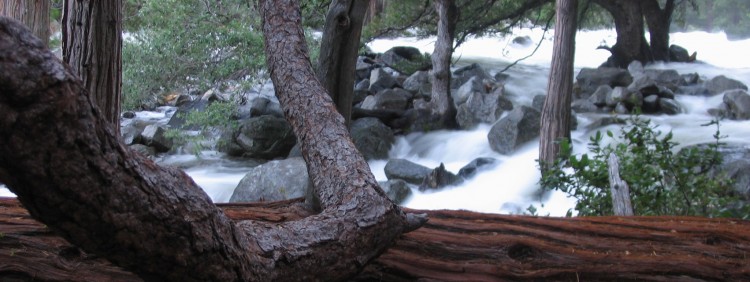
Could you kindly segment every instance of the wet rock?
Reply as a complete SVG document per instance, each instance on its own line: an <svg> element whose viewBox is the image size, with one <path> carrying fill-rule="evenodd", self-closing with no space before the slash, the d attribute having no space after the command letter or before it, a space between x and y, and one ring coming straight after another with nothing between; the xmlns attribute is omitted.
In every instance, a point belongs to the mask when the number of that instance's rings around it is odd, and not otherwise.
<svg viewBox="0 0 750 282"><path fill-rule="evenodd" d="M423 180L419 188L420 191L434 190L438 190L447 186L454 185L462 182L462 178L446 170L444 164L442 163L438 167L432 170Z"/></svg>
<svg viewBox="0 0 750 282"><path fill-rule="evenodd" d="M285 119L268 115L250 118L241 122L237 130L223 135L220 142L219 150L226 153L231 156L237 156L262 159L272 159L280 157L286 157L291 149L296 144L296 138L292 131L291 127Z"/></svg>
<svg viewBox="0 0 750 282"><path fill-rule="evenodd" d="M607 105L607 101L612 99L612 91L613 89L608 85L602 85L587 99L597 107L603 107Z"/></svg>
<svg viewBox="0 0 750 282"><path fill-rule="evenodd" d="M154 124L145 127L140 137L142 144L153 147L159 152L167 152L172 148L173 144L172 140L166 137L166 127Z"/></svg>
<svg viewBox="0 0 750 282"><path fill-rule="evenodd" d="M431 87L432 87L430 79L429 71L417 71L406 79L403 84L403 88L408 91L414 94L416 98L426 98L431 96Z"/></svg>
<svg viewBox="0 0 750 282"><path fill-rule="evenodd" d="M453 77L451 83L454 87L463 86L470 78L476 77L478 82L488 81L489 82L495 82L494 78L482 67L478 64L475 63L458 69L453 72Z"/></svg>
<svg viewBox="0 0 750 282"><path fill-rule="evenodd" d="M378 182L379 185L383 190L388 198L395 203L399 205L403 204L405 200L409 198L413 194L406 181L399 179L395 179L391 180Z"/></svg>
<svg viewBox="0 0 750 282"><path fill-rule="evenodd" d="M729 78L725 76L719 75L705 82L704 85L710 94L711 95L717 95L729 90L739 89L747 91L748 87L743 83L737 80Z"/></svg>
<svg viewBox="0 0 750 282"><path fill-rule="evenodd" d="M500 95L501 91L494 91L496 92L486 94L475 92L470 95L466 102L458 106L456 119L460 127L465 129L472 128L481 123L494 123L505 111L512 110L513 106L512 102L505 97Z"/></svg>
<svg viewBox="0 0 750 282"><path fill-rule="evenodd" d="M658 102L659 106L659 111L664 114L670 115L674 115L678 114L682 112L682 107L676 100L668 98L660 98Z"/></svg>
<svg viewBox="0 0 750 282"><path fill-rule="evenodd" d="M402 111L406 109L412 94L405 90L398 88L394 89L386 89L379 92L375 95L367 96L362 103L360 107L366 110L387 110Z"/></svg>
<svg viewBox="0 0 750 282"><path fill-rule="evenodd" d="M127 111L122 113L122 118L129 119L135 118L136 116L135 112L131 111Z"/></svg>
<svg viewBox="0 0 750 282"><path fill-rule="evenodd" d="M750 119L750 95L744 90L732 90L725 93L723 98L723 102L726 106L726 117L733 120L746 120Z"/></svg>
<svg viewBox="0 0 750 282"><path fill-rule="evenodd" d="M307 191L312 189L309 179L305 162L302 158L291 158L289 159L270 161L264 164L251 168L239 183L235 189L229 201L230 203L245 202L277 201L306 196Z"/></svg>
<svg viewBox="0 0 750 282"><path fill-rule="evenodd" d="M376 68L371 72L369 80L370 80L370 85L369 89L370 93L377 93L385 89L390 89L397 86L397 82L393 76L387 72L382 68Z"/></svg>
<svg viewBox="0 0 750 282"><path fill-rule="evenodd" d="M389 180L396 179L400 179L405 181L411 184L420 185L424 179L432 170L427 167L420 165L404 159L390 159L387 163L384 169L386 176Z"/></svg>
<svg viewBox="0 0 750 282"><path fill-rule="evenodd" d="M479 172L485 170L490 169L500 163L496 158L482 157L481 158L477 158L472 161L468 164L463 167L459 170L458 175L459 176L465 179L471 178Z"/></svg>
<svg viewBox="0 0 750 282"><path fill-rule="evenodd" d="M493 150L502 154L510 154L519 146L538 137L540 129L540 120L541 116L538 110L526 106L522 106L516 108L505 117L501 119L493 125L488 134L488 139L490 146Z"/></svg>
<svg viewBox="0 0 750 282"><path fill-rule="evenodd" d="M391 128L382 123L379 119L372 117L362 118L353 121L351 125L351 136L355 145L363 156L368 160L373 159L386 159L392 145L395 141L394 133Z"/></svg>
<svg viewBox="0 0 750 282"><path fill-rule="evenodd" d="M145 156L149 157L153 157L157 155L156 149L152 147L141 144L133 144L128 146L131 150L135 151Z"/></svg>
<svg viewBox="0 0 750 282"><path fill-rule="evenodd" d="M618 68L610 68L605 67L601 68L585 68L580 71L576 78L578 87L581 90L579 98L587 98L596 91L597 88L602 85L607 85L611 87L624 86L630 85L633 81L633 76L626 70Z"/></svg>

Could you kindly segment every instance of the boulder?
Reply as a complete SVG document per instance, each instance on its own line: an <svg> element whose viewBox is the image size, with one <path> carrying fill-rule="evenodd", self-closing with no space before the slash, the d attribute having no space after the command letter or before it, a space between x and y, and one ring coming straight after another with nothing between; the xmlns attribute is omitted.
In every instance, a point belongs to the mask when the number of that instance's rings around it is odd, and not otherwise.
<svg viewBox="0 0 750 282"><path fill-rule="evenodd" d="M385 89L390 89L397 86L398 84L394 77L382 68L376 68L371 72L369 80L370 80L370 85L369 89L370 93L377 93Z"/></svg>
<svg viewBox="0 0 750 282"><path fill-rule="evenodd" d="M481 123L494 123L501 116L504 111L513 110L513 103L505 97L500 95L501 91L495 91L495 92L487 94L475 92L470 95L466 102L460 105L457 109L457 114L456 118L458 123L461 128L466 129L472 128Z"/></svg>
<svg viewBox="0 0 750 282"><path fill-rule="evenodd" d="M426 176L431 173L432 170L427 167L420 165L404 159L390 159L386 164L384 171L386 176L388 180L396 179L400 179L405 181L411 184L420 185Z"/></svg>
<svg viewBox="0 0 750 282"><path fill-rule="evenodd" d="M270 161L264 164L251 168L238 184L229 200L230 203L245 202L278 201L300 197L305 197L308 190L312 189L308 175L305 161L301 158L292 158L280 160Z"/></svg>
<svg viewBox="0 0 750 282"><path fill-rule="evenodd" d="M692 58L686 49L678 45L672 44L669 48L669 55L670 61L675 62L691 62L695 60L696 59Z"/></svg>
<svg viewBox="0 0 750 282"><path fill-rule="evenodd" d="M480 93L482 94L487 93L481 78L477 77L471 77L456 90L455 91L451 91L451 95L456 106L459 106L467 101L470 96L474 93Z"/></svg>
<svg viewBox="0 0 750 282"><path fill-rule="evenodd" d="M121 114L122 118L127 119L131 119L136 117L136 116L135 112L131 111L126 111Z"/></svg>
<svg viewBox="0 0 750 282"><path fill-rule="evenodd" d="M627 124L627 120L614 116L604 116L606 117L601 117L596 119L589 124L585 128L587 133L592 131L597 130L606 126L614 124L623 125Z"/></svg>
<svg viewBox="0 0 750 282"><path fill-rule="evenodd" d="M630 85L633 81L633 76L626 70L618 68L613 68L604 67L600 68L583 68L578 74L576 78L576 83L581 90L579 98L587 98L596 91L597 88L602 85L607 85L611 87L624 86Z"/></svg>
<svg viewBox="0 0 750 282"><path fill-rule="evenodd" d="M381 189L385 192L387 197L396 204L399 205L403 204L406 199L412 195L412 191L409 187L407 182L403 180L399 179L395 179L391 180L378 182Z"/></svg>
<svg viewBox="0 0 750 282"><path fill-rule="evenodd" d="M608 100L612 101L612 92L613 88L608 85L602 85L597 88L597 89L588 99L591 103L598 107L603 107L607 105Z"/></svg>
<svg viewBox="0 0 750 282"><path fill-rule="evenodd" d="M654 113L658 112L659 108L659 99L658 95L654 94L655 95L651 95L644 97L643 102L642 109L643 113Z"/></svg>
<svg viewBox="0 0 750 282"><path fill-rule="evenodd" d="M430 78L429 71L417 71L406 79L403 84L403 88L408 91L414 94L416 98L424 98L431 97L431 87L432 87Z"/></svg>
<svg viewBox="0 0 750 282"><path fill-rule="evenodd" d="M523 47L527 47L531 45L533 43L530 37L528 36L518 36L514 38L513 37L512 44L517 45Z"/></svg>
<svg viewBox="0 0 750 282"><path fill-rule="evenodd" d="M402 111L406 109L412 94L404 89L396 88L394 89L385 89L379 92L375 95L367 96L360 106L362 109L369 110L387 110Z"/></svg>
<svg viewBox="0 0 750 282"><path fill-rule="evenodd" d="M571 104L571 109L576 112L579 113L590 113L599 112L599 109L594 103L587 99L576 99L578 100L574 100Z"/></svg>
<svg viewBox="0 0 750 282"><path fill-rule="evenodd" d="M143 155L148 157L152 157L156 156L157 153L155 148L141 144L133 144L128 146L131 150L135 151Z"/></svg>
<svg viewBox="0 0 750 282"><path fill-rule="evenodd" d="M367 160L376 159L387 159L390 148L395 141L394 133L391 128L382 123L378 118L371 117L357 119L352 122L350 132L354 143L360 152Z"/></svg>
<svg viewBox="0 0 750 282"><path fill-rule="evenodd" d="M729 78L723 75L719 75L705 82L704 86L708 91L710 95L717 95L729 90L739 89L747 91L748 87L743 83L737 80Z"/></svg>
<svg viewBox="0 0 750 282"><path fill-rule="evenodd" d="M463 167L459 170L458 175L459 176L465 179L471 178L479 172L485 170L489 169L493 167L499 163L498 159L486 157L481 157L473 160L468 164Z"/></svg>
<svg viewBox="0 0 750 282"><path fill-rule="evenodd" d="M355 68L355 79L359 81L360 80L365 79L370 77L371 73L371 72L375 67L372 60L370 58L363 56L359 56L356 63Z"/></svg>
<svg viewBox="0 0 750 282"><path fill-rule="evenodd" d="M272 159L280 157L286 157L296 142L296 138L292 131L291 127L285 119L268 115L250 118L241 122L239 127L235 131L224 134L219 142L219 150L226 153L231 156L237 156L262 159Z"/></svg>
<svg viewBox="0 0 750 282"><path fill-rule="evenodd" d="M453 72L453 77L451 83L454 87L461 86L465 84L470 78L477 77L478 82L488 81L489 82L495 82L494 78L483 68L479 64L473 63L473 64L459 68Z"/></svg>
<svg viewBox="0 0 750 282"><path fill-rule="evenodd" d="M531 107L541 112L542 110L547 96L545 95L535 95L532 100L532 102Z"/></svg>
<svg viewBox="0 0 750 282"><path fill-rule="evenodd" d="M410 60L408 61L414 60L421 56L421 52L417 48L408 46L397 46L391 48L381 55L379 56L379 60L388 65L394 65L400 62Z"/></svg>
<svg viewBox="0 0 750 282"><path fill-rule="evenodd" d="M442 163L438 167L432 170L423 180L418 189L423 192L429 190L438 190L447 186L454 185L458 183L462 182L462 178L446 170L444 164Z"/></svg>
<svg viewBox="0 0 750 282"><path fill-rule="evenodd" d="M540 112L530 107L524 106L516 108L505 117L501 119L493 125L488 134L488 139L490 146L493 150L502 154L509 154L515 151L515 149L521 145L538 137L540 129L540 121L541 117Z"/></svg>
<svg viewBox="0 0 750 282"><path fill-rule="evenodd" d="M669 115L673 115L680 114L682 111L682 107L676 100L668 98L660 98L658 102L659 112L665 114Z"/></svg>
<svg viewBox="0 0 750 282"><path fill-rule="evenodd" d="M141 142L145 145L150 146L155 148L157 152L167 152L172 148L173 144L172 139L166 137L166 127L159 125L153 124L145 127L141 133L140 138Z"/></svg>
<svg viewBox="0 0 750 282"><path fill-rule="evenodd" d="M177 109L170 119L167 124L171 129L196 130L200 129L198 125L185 126L185 116L189 113L195 111L200 112L205 110L209 106L210 102L206 100L195 100L186 103L179 107Z"/></svg>
<svg viewBox="0 0 750 282"><path fill-rule="evenodd" d="M736 120L746 120L750 119L750 95L744 90L732 90L725 93L723 98L723 102L726 106L726 114L729 119Z"/></svg>

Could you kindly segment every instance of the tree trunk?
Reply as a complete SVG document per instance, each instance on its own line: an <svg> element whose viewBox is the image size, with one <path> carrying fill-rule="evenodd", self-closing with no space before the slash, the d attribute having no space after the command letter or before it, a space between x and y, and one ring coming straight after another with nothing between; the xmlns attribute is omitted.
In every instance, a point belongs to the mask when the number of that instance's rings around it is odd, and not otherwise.
<svg viewBox="0 0 750 282"><path fill-rule="evenodd" d="M431 58L433 68L431 72L432 78L432 83L431 104L433 108L433 114L437 115L445 127L453 127L457 124L455 120L456 110L450 91L451 73L450 67L452 59L453 45L458 17L458 10L455 4L454 0L435 0L434 2L436 11L438 16L437 38L434 51Z"/></svg>
<svg viewBox="0 0 750 282"><path fill-rule="evenodd" d="M669 48L669 34L672 17L675 7L675 0L667 0L663 9L659 5L658 1L654 0L649 0L647 1L642 1L641 4L643 14L646 20L650 35L650 48L654 61L662 61L666 62L670 61Z"/></svg>
<svg viewBox="0 0 750 282"><path fill-rule="evenodd" d="M33 31L34 35L40 38L45 46L49 46L50 30L50 0L0 0L0 16L5 16L13 18L22 22Z"/></svg>
<svg viewBox="0 0 750 282"><path fill-rule="evenodd" d="M187 175L177 169L160 167L122 144L112 125L102 115L80 80L19 23L0 17L0 135L0 178L34 217L61 236L89 253L104 257L148 280L206 281L339 280L354 276L362 267L386 249L397 236L422 224L423 218L405 215L379 188L366 163L351 141L342 119L312 71L302 30L298 2L292 1L260 1L270 74L283 109L301 143L301 149L323 209L322 213L301 220L274 224L255 221L232 222Z"/></svg>
<svg viewBox="0 0 750 282"><path fill-rule="evenodd" d="M614 19L617 36L617 42L610 50L611 56L605 66L625 68L633 61L639 61L645 64L653 61L648 44L645 38L644 19L640 5L640 1L628 0L594 0L594 2L602 7L610 13Z"/></svg>
<svg viewBox="0 0 750 282"><path fill-rule="evenodd" d="M396 243L351 280L368 281L612 281L630 280L653 281L750 281L750 259L746 256L750 249L750 221L688 217L606 217L560 218L481 214L463 211L425 211L432 219L424 227L400 237ZM96 257L81 251L50 231L48 227L34 221L14 199L0 199L0 278L51 281L139 281L137 277ZM248 204L221 204L221 209L233 220L253 220L276 224L303 219L311 215L301 207L301 200L283 202Z"/></svg>
<svg viewBox="0 0 750 282"><path fill-rule="evenodd" d="M557 0L556 7L556 18L552 60L547 92L541 115L540 148L540 154L539 158L540 166L544 169L555 161L560 151L559 141L563 139L570 140L571 103L572 99L574 70L575 38L577 26L577 0Z"/></svg>
<svg viewBox="0 0 750 282"><path fill-rule="evenodd" d="M121 57L122 39L122 0L64 0L64 6L62 24L63 35L62 39L63 59L83 81L84 87L90 94L107 121L113 125L116 133L119 133L119 125L121 102L122 61Z"/></svg>
<svg viewBox="0 0 750 282"><path fill-rule="evenodd" d="M614 215L621 216L632 216L634 215L628 183L623 180L620 175L619 164L619 159L615 153L610 153L607 163L608 165L608 171L611 197Z"/></svg>
<svg viewBox="0 0 750 282"><path fill-rule="evenodd" d="M327 16L322 38L317 71L317 77L331 96L339 113L344 117L346 126L350 124L352 114L353 92L355 80L354 76L364 16L368 6L367 1L343 0L336 0L331 2Z"/></svg>

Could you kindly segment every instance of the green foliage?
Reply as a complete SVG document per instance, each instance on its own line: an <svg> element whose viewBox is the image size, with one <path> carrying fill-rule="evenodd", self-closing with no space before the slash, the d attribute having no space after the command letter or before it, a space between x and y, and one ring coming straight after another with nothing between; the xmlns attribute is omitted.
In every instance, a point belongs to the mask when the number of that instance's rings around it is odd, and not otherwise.
<svg viewBox="0 0 750 282"><path fill-rule="evenodd" d="M430 54L426 53L419 56L416 56L408 60L404 60L396 63L392 67L397 70L408 76L416 72L416 71L429 69L431 65L431 59Z"/></svg>
<svg viewBox="0 0 750 282"><path fill-rule="evenodd" d="M691 30L698 29L712 32L721 31L725 32L731 37L745 38L750 36L750 1L744 0L691 0L689 1L684 1L682 6L678 6L675 12L673 27L680 30Z"/></svg>
<svg viewBox="0 0 750 282"><path fill-rule="evenodd" d="M259 18L250 2L239 0L222 1L174 0L130 0L125 3L125 27L127 31L123 45L123 109L133 109L156 94L179 90L191 91L195 90L202 91L212 87L220 87L227 83L245 82L253 79L264 66L263 40L259 27Z"/></svg>
<svg viewBox="0 0 750 282"><path fill-rule="evenodd" d="M733 191L730 180L713 171L722 161L719 151L721 144L718 120L706 125L716 125L715 142L704 146L687 147L675 154L678 143L674 141L671 132L664 135L648 120L635 116L630 119L630 125L622 127L616 143L603 145L603 134L599 132L590 138L589 148L592 154L572 155L570 142L565 141L561 142L561 156L556 164L547 167L539 183L544 189L559 190L579 200L575 208L580 216L603 215L613 214L609 183L607 159L611 152L620 157L620 175L630 186L632 206L636 215L683 215L716 217L721 216L737 216L728 207L739 199ZM614 134L607 130L606 135L615 140Z"/></svg>
<svg viewBox="0 0 750 282"><path fill-rule="evenodd" d="M239 108L237 102L213 102L207 106L205 110L201 111L192 111L180 117L185 119L185 127L195 126L200 130L197 134L176 129L169 129L166 133L166 137L171 139L175 145L182 145L191 144L193 149L192 153L199 154L201 150L205 149L203 144L206 139L215 129L230 130L236 129L239 125L237 121L233 117Z"/></svg>

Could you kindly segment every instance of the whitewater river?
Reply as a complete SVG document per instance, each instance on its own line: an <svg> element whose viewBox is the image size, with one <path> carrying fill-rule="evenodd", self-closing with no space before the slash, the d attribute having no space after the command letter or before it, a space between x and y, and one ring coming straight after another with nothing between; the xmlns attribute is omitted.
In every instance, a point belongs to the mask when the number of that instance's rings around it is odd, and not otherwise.
<svg viewBox="0 0 750 282"><path fill-rule="evenodd" d="M538 155L538 140L530 142L511 155L504 155L492 152L487 141L487 134L491 125L487 124L468 131L438 131L427 133L416 133L398 137L390 153L390 158L404 158L429 167L437 167L442 161L447 169L454 172L477 157L492 157L501 161L492 169L483 171L459 186L447 188L438 192L421 193L415 189L414 194L404 205L411 208L428 209L461 209L493 213L521 213L530 205L534 204L542 215L562 216L576 204L561 193L551 193L542 198L537 194L539 175L535 160ZM534 95L545 94L552 46L552 33L547 33L542 40L543 31L537 29L519 29L512 37L472 39L458 48L455 55L461 65L476 62L493 74L517 59L531 54L537 42L543 42L534 55L507 71L510 77L505 86L506 92L517 104L530 105ZM722 74L750 85L750 56L745 55L750 48L750 40L728 41L723 33L690 32L672 34L672 43L683 46L691 52L698 51L698 59L707 64L661 64L649 68L674 68L680 73L698 73L706 79ZM248 163L223 159L221 154L214 152L204 152L199 159L192 155L177 155L160 159L161 163L176 165L185 169L215 202L226 202L247 170ZM722 103L722 96L708 97L689 97L677 95L677 99L685 109L685 113L673 116L649 116L665 131L672 130L677 141L684 145L711 141L715 128L699 126L712 119L705 111ZM595 67L602 63L609 55L607 51L595 49L601 44L614 45L615 37L614 31L580 31L576 39L576 68ZM403 39L379 40L368 45L374 52L383 52L394 46L412 46L431 54L435 39ZM750 122L723 121L721 131L729 137L724 141L735 143L750 143ZM572 134L577 153L585 152L588 139L593 132L584 132L584 128L596 118L596 114L578 114L579 129ZM385 180L384 168L386 160L370 161L371 169L378 180ZM166 119L170 112L151 112L138 115L156 119ZM514 36L528 36L533 43L529 45L512 44ZM0 195L12 195L8 190L0 188ZM618 126L606 128L617 132Z"/></svg>

